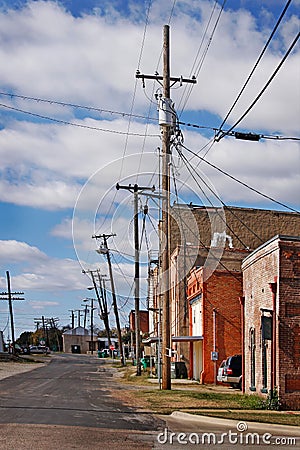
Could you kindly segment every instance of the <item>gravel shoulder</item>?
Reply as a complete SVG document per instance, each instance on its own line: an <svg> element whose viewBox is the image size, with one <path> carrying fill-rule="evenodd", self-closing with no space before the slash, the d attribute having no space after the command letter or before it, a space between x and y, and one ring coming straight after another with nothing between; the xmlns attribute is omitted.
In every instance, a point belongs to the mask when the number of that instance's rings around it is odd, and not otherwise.
<svg viewBox="0 0 300 450"><path fill-rule="evenodd" d="M19 374L31 371L39 367L41 367L41 363L47 363L51 361L47 359L48 360L34 359L28 359L28 361L19 362L11 361L0 361L0 380Z"/></svg>

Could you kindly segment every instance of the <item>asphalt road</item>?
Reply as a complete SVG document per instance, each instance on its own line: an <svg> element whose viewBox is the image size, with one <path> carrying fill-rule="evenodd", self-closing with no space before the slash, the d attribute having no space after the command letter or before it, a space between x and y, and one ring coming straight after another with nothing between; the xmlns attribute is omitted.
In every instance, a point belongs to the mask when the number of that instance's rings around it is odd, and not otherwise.
<svg viewBox="0 0 300 450"><path fill-rule="evenodd" d="M52 355L51 363L29 372L17 375L0 381L0 449L18 450L51 449L67 450L75 448L86 449L91 448L106 449L150 449L155 445L157 434L163 429L164 423L148 413L138 412L111 397L109 389L114 382L112 371L106 367L103 360L84 355L66 355Z"/></svg>

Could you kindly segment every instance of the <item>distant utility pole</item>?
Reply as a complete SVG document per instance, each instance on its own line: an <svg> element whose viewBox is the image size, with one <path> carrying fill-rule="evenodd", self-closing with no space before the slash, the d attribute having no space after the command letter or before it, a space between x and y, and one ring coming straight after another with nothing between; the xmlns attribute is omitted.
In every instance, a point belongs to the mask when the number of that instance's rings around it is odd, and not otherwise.
<svg viewBox="0 0 300 450"><path fill-rule="evenodd" d="M140 78L144 81L146 79L153 79L158 81L163 80L163 94L159 101L159 123L161 127L162 137L162 154L163 158L162 171L162 179L161 183L162 189L164 195L162 199L162 225L161 229L163 240L161 259L161 264L162 280L161 278L163 304L162 311L162 389L171 390L171 360L169 355L171 347L170 305L170 278L169 274L170 260L170 241L169 230L170 222L169 218L170 202L170 139L176 119L176 115L170 97L170 82L189 83L196 83L196 78L186 79L181 77L177 78L170 76L170 59L169 26L165 25L163 29L163 76L155 75L144 75L139 72L136 73L136 78Z"/></svg>
<svg viewBox="0 0 300 450"><path fill-rule="evenodd" d="M140 251L138 219L138 192L149 191L149 190L154 191L156 187L147 187L139 186L135 183L133 187L130 183L128 186L122 186L117 183L116 188L117 190L124 189L129 191L134 194L134 237L135 259L135 273L134 277L135 289L135 330L136 352L136 364L137 370L136 375L141 377L141 348L140 325L140 311L139 307L140 299L140 286L139 255Z"/></svg>
<svg viewBox="0 0 300 450"><path fill-rule="evenodd" d="M103 320L108 340L108 346L110 347L112 343L111 342L110 330L109 321L109 315L107 305L106 293L103 288L103 280L101 276L100 271L99 269L95 270L89 270L87 271L83 270L82 273L89 274L91 275L93 286L93 288L87 288L90 289L94 289L99 304L100 312L100 316L101 320ZM95 272L97 274L98 278L100 293L99 292L95 277Z"/></svg>
<svg viewBox="0 0 300 450"><path fill-rule="evenodd" d="M81 313L84 311L79 309L78 310L74 310L74 312L77 312L77 326L80 327L81 325Z"/></svg>
<svg viewBox="0 0 300 450"><path fill-rule="evenodd" d="M46 318L43 316L40 318L34 318L35 323L37 327L37 331L39 328L39 324L42 323L43 333L43 339L48 347L49 347L49 340L48 327L49 323L51 326L51 320L50 318Z"/></svg>
<svg viewBox="0 0 300 450"><path fill-rule="evenodd" d="M120 351L121 360L121 364L125 367L125 357L123 345L122 341L122 337L119 317L118 310L116 295L114 281L112 269L110 254L107 242L107 239L110 237L117 236L114 234L103 234L99 235L91 236L96 239L101 238L103 239L103 247L97 250L98 253L106 255L108 264L112 295L112 299L117 330L119 347Z"/></svg>
<svg viewBox="0 0 300 450"><path fill-rule="evenodd" d="M75 323L74 310L69 310L70 313L71 311L71 329L74 329L75 325Z"/></svg>
<svg viewBox="0 0 300 450"><path fill-rule="evenodd" d="M24 300L24 298L22 297L14 297L17 295L24 295L24 293L22 292L11 292L11 288L10 277L9 271L6 271L7 285L7 292L1 292L0 295L0 300L6 300L9 302L9 306L10 322L11 326L12 346L12 353L15 354L15 340L14 321L13 312L12 301L19 300Z"/></svg>

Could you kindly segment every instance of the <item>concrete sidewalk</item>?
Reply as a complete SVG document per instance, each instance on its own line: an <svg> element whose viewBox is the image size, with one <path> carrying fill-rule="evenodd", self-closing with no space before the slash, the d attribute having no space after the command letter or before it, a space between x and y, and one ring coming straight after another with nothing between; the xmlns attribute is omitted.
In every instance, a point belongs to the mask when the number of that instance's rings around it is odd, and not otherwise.
<svg viewBox="0 0 300 450"><path fill-rule="evenodd" d="M226 426L236 428L239 423L246 423L247 429L251 431L252 430L266 431L266 429L274 434L283 435L289 434L287 435L295 436L300 438L300 428L296 426L281 425L277 424L266 423L245 421L245 420L224 419L213 416L209 416L187 413L185 412L175 411L169 416L172 418L179 421L182 423L186 421L201 424L211 424L213 420L214 425L219 426ZM299 415L300 419L300 413L296 413Z"/></svg>

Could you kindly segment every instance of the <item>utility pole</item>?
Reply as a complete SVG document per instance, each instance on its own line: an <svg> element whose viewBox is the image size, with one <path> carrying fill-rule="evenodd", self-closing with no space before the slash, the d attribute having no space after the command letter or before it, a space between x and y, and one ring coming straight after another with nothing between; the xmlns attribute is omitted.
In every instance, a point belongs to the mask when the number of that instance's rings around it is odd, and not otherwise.
<svg viewBox="0 0 300 450"><path fill-rule="evenodd" d="M134 238L135 260L135 273L134 277L135 291L135 327L136 357L136 365L137 369L136 374L137 376L141 376L141 348L140 325L140 310L139 306L140 302L140 267L139 256L140 252L138 218L138 192L149 191L149 190L154 191L156 187L144 187L137 184L126 186L122 186L117 183L116 188L117 190L122 189L128 190L134 194Z"/></svg>
<svg viewBox="0 0 300 450"><path fill-rule="evenodd" d="M161 229L163 241L161 259L161 270L162 274L161 281L163 305L162 306L162 389L167 390L171 390L171 359L169 355L171 347L170 305L170 276L169 272L170 262L170 240L169 229L170 223L169 219L170 201L170 138L172 133L176 115L170 97L170 81L175 82L197 83L195 78L189 79L170 77L170 51L169 26L165 25L163 29L163 76L155 75L144 75L137 72L135 77L143 80L148 79L163 80L163 94L159 101L159 123L161 127L162 139L162 153L163 161L162 166L161 185L163 193L162 204L162 213L161 217L162 221Z"/></svg>
<svg viewBox="0 0 300 450"><path fill-rule="evenodd" d="M70 313L71 311L71 329L74 329L75 325L75 323L74 310L69 310Z"/></svg>
<svg viewBox="0 0 300 450"><path fill-rule="evenodd" d="M77 309L79 310L75 310L73 311L77 312L77 326L80 327L81 325L81 313L84 311L82 310Z"/></svg>
<svg viewBox="0 0 300 450"><path fill-rule="evenodd" d="M11 292L11 288L10 277L9 271L6 271L7 285L7 292L1 292L0 295L5 297L0 297L0 300L8 300L9 304L9 308L10 320L11 327L12 347L12 353L15 354L15 340L14 321L13 312L12 301L17 300L24 300L24 298L18 297L14 297L17 295L24 295L24 293L22 292Z"/></svg>
<svg viewBox="0 0 300 450"><path fill-rule="evenodd" d="M101 313L101 317L104 323L104 325L106 330L108 341L108 343L109 349L112 344L111 339L111 333L109 323L109 314L107 305L107 301L104 276L103 278L103 275L102 277L99 270L97 270L99 284L100 290L100 294L99 298L101 298L103 302L99 302L100 309Z"/></svg>
<svg viewBox="0 0 300 450"><path fill-rule="evenodd" d="M113 305L118 337L118 341L119 345L121 360L121 364L125 367L125 357L123 345L122 341L122 337L119 317L118 310L116 295L114 281L112 269L110 254L107 242L107 239L110 237L117 236L114 234L102 234L98 235L91 236L96 239L101 238L103 239L103 247L97 250L98 253L106 255L108 264L110 280L111 285L112 297L112 301Z"/></svg>
<svg viewBox="0 0 300 450"><path fill-rule="evenodd" d="M108 339L108 344L110 348L111 344L110 329L109 323L107 303L106 297L106 293L103 288L101 275L99 269L95 270L89 270L87 271L83 270L82 273L86 274L90 274L93 283L93 287L87 289L94 289L99 304L100 312L100 316L101 320L103 320ZM94 273L97 273L98 277L100 291L100 295L99 292L98 287L96 283L95 277Z"/></svg>
<svg viewBox="0 0 300 450"><path fill-rule="evenodd" d="M86 302L90 301L91 303L91 305L85 305L87 309L87 307L89 307L91 308L90 319L90 325L91 331L90 330L91 341L91 353L93 356L94 350L94 342L93 335L94 337L94 332L93 327L94 329L94 323L93 319L94 309L97 309L95 308L94 307L94 299L92 298L87 298L82 301Z"/></svg>

